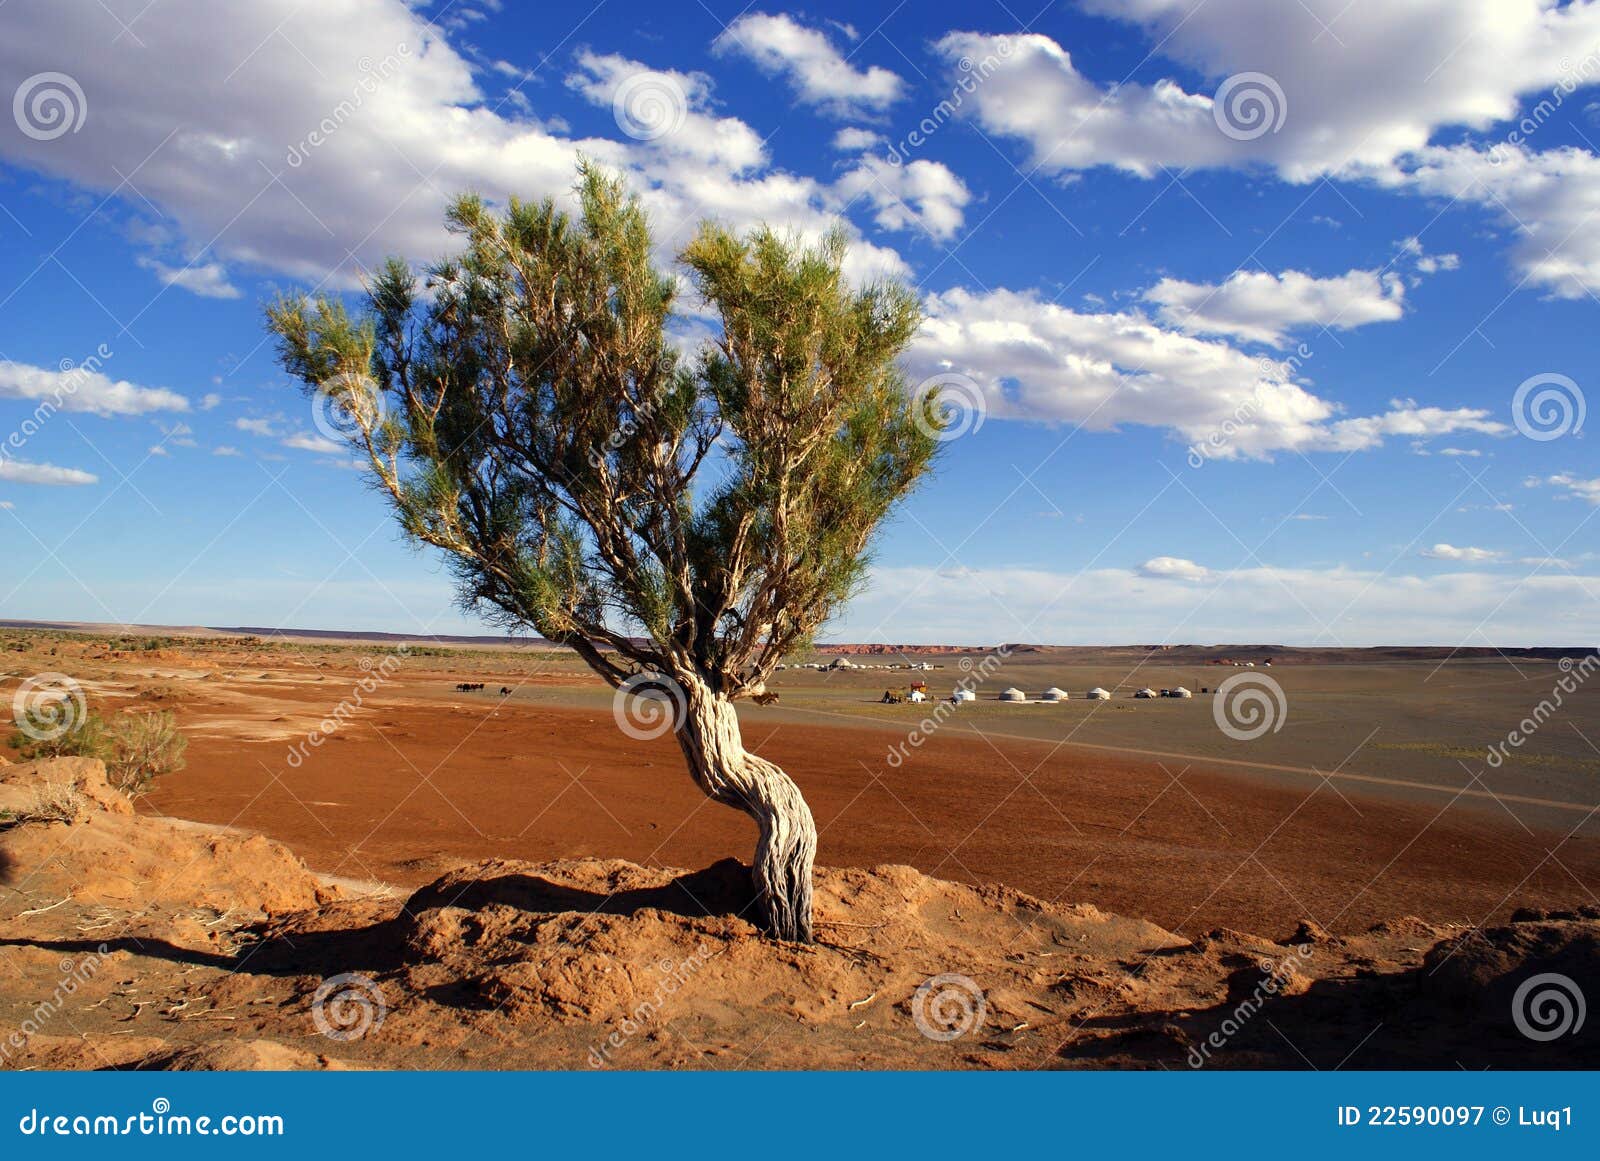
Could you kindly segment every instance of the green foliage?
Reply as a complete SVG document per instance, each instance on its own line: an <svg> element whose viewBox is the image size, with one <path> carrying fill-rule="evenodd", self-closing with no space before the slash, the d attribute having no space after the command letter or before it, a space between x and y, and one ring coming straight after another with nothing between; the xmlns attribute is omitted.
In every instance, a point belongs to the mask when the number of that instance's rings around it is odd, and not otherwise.
<svg viewBox="0 0 1600 1161"><path fill-rule="evenodd" d="M110 755L106 760L108 780L112 785L130 795L146 791L157 777L183 769L186 763L187 738L178 730L174 715L169 711L121 714L117 717L107 731Z"/></svg>
<svg viewBox="0 0 1600 1161"><path fill-rule="evenodd" d="M62 757L106 758L110 752L104 721L93 711L86 713L68 730L56 735L57 719L31 708L8 741L24 761Z"/></svg>
<svg viewBox="0 0 1600 1161"><path fill-rule="evenodd" d="M178 729L174 715L169 711L119 714L109 723L91 710L70 730L54 738L48 732L49 721L39 718L29 723L37 737L31 736L25 727L9 739L24 761L62 757L100 758L106 765L108 783L130 795L146 791L156 777L184 768L187 739Z"/></svg>
<svg viewBox="0 0 1600 1161"><path fill-rule="evenodd" d="M462 602L569 646L613 682L636 666L693 674L733 697L758 688L783 654L802 647L863 581L872 534L932 463L935 428L910 400L896 362L920 322L915 297L896 283L853 288L844 277L845 237L838 232L811 246L764 228L742 238L708 223L681 256L701 298L720 319L720 335L690 359L667 338L674 320L676 281L655 266L647 218L619 183L584 165L577 190L582 213L514 200L499 214L471 195L455 202L448 220L465 249L418 276L394 259L375 276L359 319L334 300L283 298L267 308L281 363L311 391L325 393L357 422L357 446L410 537L443 549L455 570Z"/></svg>

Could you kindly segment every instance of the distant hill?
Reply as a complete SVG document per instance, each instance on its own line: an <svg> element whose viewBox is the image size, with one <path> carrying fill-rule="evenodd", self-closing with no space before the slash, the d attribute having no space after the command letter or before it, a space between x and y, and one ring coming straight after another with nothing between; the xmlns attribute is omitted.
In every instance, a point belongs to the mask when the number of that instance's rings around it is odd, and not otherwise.
<svg viewBox="0 0 1600 1161"><path fill-rule="evenodd" d="M1300 647L1264 644L1092 645L1053 645L1034 643L1009 643L1003 646L834 642L818 644L813 653L843 656L930 656L989 653L1004 648L1011 654L1046 654L1063 661L1159 656L1174 663L1243 662L1290 664L1375 663L1385 661L1428 661L1486 659L1555 659L1600 653L1595 646L1511 648L1428 646ZM254 636L279 639L398 642L467 647L565 648L540 637L504 635L409 634L392 632L235 626L229 627L36 621L0 619L0 628L115 634L207 637L216 636Z"/></svg>

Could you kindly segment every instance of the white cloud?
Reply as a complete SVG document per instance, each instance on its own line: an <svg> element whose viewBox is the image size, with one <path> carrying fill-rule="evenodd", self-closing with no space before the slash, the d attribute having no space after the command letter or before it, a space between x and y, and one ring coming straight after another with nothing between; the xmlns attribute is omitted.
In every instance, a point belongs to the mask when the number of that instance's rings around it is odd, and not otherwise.
<svg viewBox="0 0 1600 1161"><path fill-rule="evenodd" d="M51 486L80 486L98 483L98 477L88 472L76 469L64 468L42 463L33 463L8 459L0 459L0 481Z"/></svg>
<svg viewBox="0 0 1600 1161"><path fill-rule="evenodd" d="M1482 410L1423 407L1410 400L1393 400L1388 411L1373 416L1340 418L1338 407L1293 381L1289 363L1250 356L1225 342L1168 331L1137 312L1083 313L1040 300L1036 295L1005 290L980 293L959 289L929 296L924 302L926 317L910 354L914 374L923 377L949 370L970 376L982 391L991 417L1075 423L1099 432L1130 424L1170 429L1196 445L1207 458L1264 457L1275 451L1358 451L1379 446L1389 436L1429 437L1463 431L1502 435L1507 429Z"/></svg>
<svg viewBox="0 0 1600 1161"><path fill-rule="evenodd" d="M234 420L234 428L257 436L268 437L277 434L272 419L240 417Z"/></svg>
<svg viewBox="0 0 1600 1161"><path fill-rule="evenodd" d="M864 156L838 181L837 192L849 199L864 198L875 210L875 222L884 230L922 230L936 240L948 240L963 223L963 209L972 198L964 182L942 163L920 160L897 166L877 156Z"/></svg>
<svg viewBox="0 0 1600 1161"><path fill-rule="evenodd" d="M1535 477L1524 482L1530 487L1545 485L1563 489L1565 493L1563 499L1576 499L1592 504L1600 505L1600 477L1586 479L1570 473L1560 473L1540 479Z"/></svg>
<svg viewBox="0 0 1600 1161"><path fill-rule="evenodd" d="M658 229L663 258L677 252L701 218L715 218L739 230L763 221L813 239L830 227L847 200L826 181L770 167L758 134L743 122L709 113L703 78L669 73L685 90L685 129L648 142L632 140L607 119L606 136L576 137L485 96L470 61L403 0L353 0L309 9L295 0L261 0L231 12L224 22L207 0L165 0L138 15L138 51L131 51L110 6L10 0L0 43L0 76L27 76L47 60L53 70L94 79L93 111L78 132L44 143L17 133L0 135L0 158L103 195L126 188L121 175L137 173L138 191L172 223L151 259L172 265L172 253L204 252L208 264L258 268L342 289L359 287L361 273L396 252L426 262L456 246L444 229L444 204L457 191L474 188L490 198L553 196L569 205L579 154L623 173L640 194ZM609 110L619 81L646 68L632 60L583 53L572 82L581 95ZM906 262L891 249L858 240L852 248L851 277L907 274ZM205 51L196 51L196 29L205 29Z"/></svg>
<svg viewBox="0 0 1600 1161"><path fill-rule="evenodd" d="M872 148L882 143L884 139L878 132L854 126L840 129L831 140L833 148L842 152L861 152Z"/></svg>
<svg viewBox="0 0 1600 1161"><path fill-rule="evenodd" d="M1292 182L1391 166L1402 155L1424 148L1439 129L1458 125L1482 131L1517 114L1520 96L1549 89L1572 77L1572 49L1600 42L1600 6L1583 2L1557 7L1548 0L1501 0L1493 4L1464 4L1451 0L1395 0L1352 4L1337 0L1300 4L1258 0L1097 0L1090 7L1144 27L1158 53L1207 79L1194 93L1169 78L1150 85L1087 77L1064 48L1042 35L1004 37L954 32L938 43L947 58L996 56L1003 41L1011 51L974 95L978 119L989 131L1023 138L1041 163L1056 171L1109 165L1147 176L1160 168L1264 164ZM1213 97L1225 79L1248 71L1272 77L1284 96L1281 123L1276 131L1236 121L1246 138L1224 134L1214 115Z"/></svg>
<svg viewBox="0 0 1600 1161"><path fill-rule="evenodd" d="M10 361L0 361L0 398L38 401L58 410L90 413L103 416L143 414L156 411L185 411L190 405L185 397L167 389L142 387L126 381L111 379L101 372L79 367L63 370L53 370Z"/></svg>
<svg viewBox="0 0 1600 1161"><path fill-rule="evenodd" d="M293 449L333 455L348 453L348 447L333 440L320 436L298 433L283 439L282 445Z"/></svg>
<svg viewBox="0 0 1600 1161"><path fill-rule="evenodd" d="M1486 207L1516 233L1510 256L1515 269L1533 286L1563 298L1583 299L1600 287L1600 157L1581 149L1561 148L1539 153L1501 144L1487 150L1461 145L1423 149L1394 169L1377 175L1383 185L1439 199Z"/></svg>
<svg viewBox="0 0 1600 1161"><path fill-rule="evenodd" d="M220 263L188 264L181 267L175 267L148 256L138 258L138 265L154 272L163 285L176 286L202 297L221 299L238 299L242 293L229 283L225 269Z"/></svg>
<svg viewBox="0 0 1600 1161"><path fill-rule="evenodd" d="M1579 86L1594 84L1600 74L1571 57L1600 43L1600 3L1518 0L1469 5L1450 0L1288 3L1267 0L1096 0L1103 13L1144 26L1157 53L1206 79L1191 92L1170 78L1146 85L1084 74L1066 49L1043 35L995 36L961 31L942 38L938 47L948 60L996 58L1000 67L974 91L968 106L981 128L1026 143L1036 167L1061 173L1105 166L1148 177L1166 168L1265 168L1295 184L1328 177L1363 180L1487 207L1520 232L1513 261L1534 285L1574 299L1600 286L1600 158L1582 149L1562 148L1533 155L1525 145L1530 118L1535 131ZM1264 73L1279 92L1263 87L1262 122L1229 121L1227 110L1249 113L1251 106L1213 100L1229 77ZM1526 110L1519 142L1489 151L1462 144L1430 145L1441 132L1461 128L1486 133ZM1440 255L1426 265L1448 270L1450 256Z"/></svg>
<svg viewBox="0 0 1600 1161"><path fill-rule="evenodd" d="M1458 547L1445 543L1438 543L1431 547L1419 551L1419 555L1425 558L1470 563L1487 563L1501 560L1505 554L1500 551L1468 546Z"/></svg>
<svg viewBox="0 0 1600 1161"><path fill-rule="evenodd" d="M222 397L219 393L209 392L202 396L199 406L201 410L206 411L211 410L220 405L222 401Z"/></svg>
<svg viewBox="0 0 1600 1161"><path fill-rule="evenodd" d="M1146 561L1138 567L1138 574L1148 578L1170 578L1191 581L1200 581L1210 575L1209 570L1191 560L1167 556L1159 556Z"/></svg>
<svg viewBox="0 0 1600 1161"><path fill-rule="evenodd" d="M211 455L221 457L237 457L242 454L237 448L227 445L219 445L212 450Z"/></svg>
<svg viewBox="0 0 1600 1161"><path fill-rule="evenodd" d="M1374 322L1399 320L1404 312L1404 282L1400 273L1359 269L1324 279L1294 269L1275 274L1264 271L1237 271L1219 286L1166 278L1144 293L1164 322L1190 333L1233 336L1245 341L1283 347L1287 331L1310 326L1347 330Z"/></svg>
<svg viewBox="0 0 1600 1161"><path fill-rule="evenodd" d="M898 74L875 65L863 70L853 67L822 32L803 26L787 15L751 13L738 17L712 42L715 53L743 55L757 64L767 75L785 75L801 101L835 117L856 117L881 111L898 99L904 86Z"/></svg>

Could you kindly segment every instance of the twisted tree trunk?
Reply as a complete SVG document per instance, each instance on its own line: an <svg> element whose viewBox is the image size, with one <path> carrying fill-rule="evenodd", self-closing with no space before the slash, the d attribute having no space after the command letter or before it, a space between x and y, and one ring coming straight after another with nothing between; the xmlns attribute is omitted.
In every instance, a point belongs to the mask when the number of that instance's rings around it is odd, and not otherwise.
<svg viewBox="0 0 1600 1161"><path fill-rule="evenodd" d="M781 768L745 750L733 702L698 679L679 680L686 698L677 735L695 781L711 799L744 811L756 821L760 834L752 872L768 930L781 940L812 942L813 867L817 838L813 817L798 787Z"/></svg>

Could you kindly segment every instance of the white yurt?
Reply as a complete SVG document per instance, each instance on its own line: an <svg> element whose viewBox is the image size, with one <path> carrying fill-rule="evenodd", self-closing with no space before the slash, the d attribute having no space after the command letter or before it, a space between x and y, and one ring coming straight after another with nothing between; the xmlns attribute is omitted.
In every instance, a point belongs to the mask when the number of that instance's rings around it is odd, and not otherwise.
<svg viewBox="0 0 1600 1161"><path fill-rule="evenodd" d="M1156 691L1148 687L1137 690L1134 696L1139 699L1152 699L1156 697Z"/></svg>
<svg viewBox="0 0 1600 1161"><path fill-rule="evenodd" d="M1178 698L1193 698L1193 693L1188 688L1180 686L1172 690L1172 696Z"/></svg>
<svg viewBox="0 0 1600 1161"><path fill-rule="evenodd" d="M1057 687L1053 686L1044 690L1040 695L1040 700L1047 702L1056 702L1068 700L1069 696L1067 692Z"/></svg>
<svg viewBox="0 0 1600 1161"><path fill-rule="evenodd" d="M957 703L971 702L976 700L976 695L971 689L965 688L957 688L951 695L951 701Z"/></svg>
<svg viewBox="0 0 1600 1161"><path fill-rule="evenodd" d="M1021 690L1015 687L1010 687L1003 691L999 696L999 700L1007 702L1027 702L1027 695Z"/></svg>
<svg viewBox="0 0 1600 1161"><path fill-rule="evenodd" d="M922 690L918 689L910 692L907 700L912 703L921 703L927 700L925 693Z"/></svg>
<svg viewBox="0 0 1600 1161"><path fill-rule="evenodd" d="M1095 687L1089 691L1085 696L1089 699L1094 700L1110 700L1111 696L1111 692L1101 687Z"/></svg>

